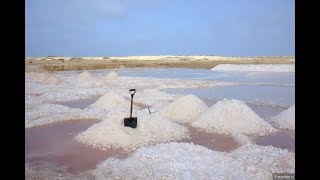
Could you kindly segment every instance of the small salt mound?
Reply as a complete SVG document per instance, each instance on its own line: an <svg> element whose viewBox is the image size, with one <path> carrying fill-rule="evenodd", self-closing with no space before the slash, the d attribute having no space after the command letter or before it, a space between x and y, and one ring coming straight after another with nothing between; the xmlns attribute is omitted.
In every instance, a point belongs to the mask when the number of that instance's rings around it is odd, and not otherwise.
<svg viewBox="0 0 320 180"><path fill-rule="evenodd" d="M92 77L91 73L88 72L88 71L84 71L78 75L78 78L82 79L91 78Z"/></svg>
<svg viewBox="0 0 320 180"><path fill-rule="evenodd" d="M40 73L42 74L37 74L33 77L33 81L34 80L38 82L42 82L48 78L50 76L46 73Z"/></svg>
<svg viewBox="0 0 320 180"><path fill-rule="evenodd" d="M285 110L279 114L273 117L271 117L271 120L275 122L279 127L279 128L284 129L295 130L295 105L292 105L292 106Z"/></svg>
<svg viewBox="0 0 320 180"><path fill-rule="evenodd" d="M117 78L119 75L114 71L109 72L106 76L106 78L111 79Z"/></svg>
<svg viewBox="0 0 320 180"><path fill-rule="evenodd" d="M43 81L43 83L54 84L58 83L59 81L56 77L52 76Z"/></svg>
<svg viewBox="0 0 320 180"><path fill-rule="evenodd" d="M131 102L123 97L117 93L113 91L109 91L102 96L95 102L88 107L98 109L104 109L110 111L121 111L125 110L126 112L130 110L130 104ZM133 108L134 111L138 109L138 107L134 105Z"/></svg>
<svg viewBox="0 0 320 180"><path fill-rule="evenodd" d="M111 148L122 148L126 151L131 151L137 148L137 147L156 143L165 142L176 140L179 140L188 136L188 130L184 127L163 118L157 113L151 114L147 110L139 111L137 118L138 120L138 124L135 129L128 127L123 126L123 118L127 117L126 115L117 113L110 113L107 118L100 123L94 125L89 128L85 131L79 134L74 138L81 142L103 150Z"/></svg>
<svg viewBox="0 0 320 180"><path fill-rule="evenodd" d="M173 120L177 122L187 123L192 121L193 120L198 117L198 115L208 109L208 107L202 100L195 96L191 94L184 96L177 99L165 107L163 109L161 113L163 116Z"/></svg>
<svg viewBox="0 0 320 180"><path fill-rule="evenodd" d="M274 132L275 130L271 125L260 117L251 109L243 102L239 100L232 100L224 99L221 101L219 101L210 108L205 112L200 115L196 121L191 124L192 126L197 127L203 129L208 132L216 132L224 134L234 133L255 134L261 135L265 135L270 132Z"/></svg>
<svg viewBox="0 0 320 180"><path fill-rule="evenodd" d="M251 71L270 72L295 72L295 67L294 65L284 64L244 64L238 64L240 65L232 64L220 64L210 70L217 70L236 71Z"/></svg>
<svg viewBox="0 0 320 180"><path fill-rule="evenodd" d="M48 73L40 73L42 74L38 74L34 76L33 80L36 80L34 81L50 84L54 84L59 82L59 81L55 76L47 74Z"/></svg>
<svg viewBox="0 0 320 180"><path fill-rule="evenodd" d="M202 146L186 143L181 143L171 142L169 143L164 143L153 146L145 147L140 148L134 152L128 158L120 159L112 157L97 165L97 168L92 171L92 175L97 179L148 179L272 179L272 172L294 172L295 165L294 162L295 154L278 148L258 146L247 146L231 153L227 153L210 150ZM244 157L239 156L242 154Z"/></svg>

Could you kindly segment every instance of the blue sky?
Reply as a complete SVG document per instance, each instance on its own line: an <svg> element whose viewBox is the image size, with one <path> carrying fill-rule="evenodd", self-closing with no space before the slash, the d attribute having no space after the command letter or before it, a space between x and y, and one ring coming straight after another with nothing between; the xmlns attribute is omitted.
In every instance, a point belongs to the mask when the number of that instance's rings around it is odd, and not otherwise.
<svg viewBox="0 0 320 180"><path fill-rule="evenodd" d="M295 56L295 2L291 0L26 0L25 31L25 48L26 56L36 57L41 56L72 56L76 57L87 56L119 56L142 55L207 55L230 56Z"/></svg>

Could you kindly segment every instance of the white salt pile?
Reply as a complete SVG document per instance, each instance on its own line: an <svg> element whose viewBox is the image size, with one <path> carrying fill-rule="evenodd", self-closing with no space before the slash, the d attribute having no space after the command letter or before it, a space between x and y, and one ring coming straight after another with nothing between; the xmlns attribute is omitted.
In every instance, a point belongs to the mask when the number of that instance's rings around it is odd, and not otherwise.
<svg viewBox="0 0 320 180"><path fill-rule="evenodd" d="M88 72L88 71L84 71L78 75L78 78L81 79L91 78L92 77L91 73Z"/></svg>
<svg viewBox="0 0 320 180"><path fill-rule="evenodd" d="M114 71L109 72L106 76L106 78L110 79L114 79L118 77L119 75Z"/></svg>
<svg viewBox="0 0 320 180"><path fill-rule="evenodd" d="M288 151L268 146L264 147L251 145L240 148L234 152L228 153L221 152L210 150L202 146L185 143L180 143L172 142L170 143L158 144L154 146L144 147L140 148L129 157L125 159L109 158L105 161L99 164L96 169L92 171L92 175L97 179L158 179L272 179L272 172L295 172L295 154Z"/></svg>
<svg viewBox="0 0 320 180"><path fill-rule="evenodd" d="M177 99L165 107L163 109L161 113L163 116L173 120L177 122L187 123L190 122L198 117L198 115L208 109L208 107L202 100L195 96L191 94L184 96Z"/></svg>
<svg viewBox="0 0 320 180"><path fill-rule="evenodd" d="M102 96L95 102L88 107L96 109L102 109L110 111L122 111L129 112L129 110L131 102L119 94L113 91L109 91ZM133 110L135 111L139 108L137 106L133 106Z"/></svg>
<svg viewBox="0 0 320 180"><path fill-rule="evenodd" d="M295 66L291 64L246 64L220 64L210 70L215 70L234 71L252 71L269 72L295 72Z"/></svg>
<svg viewBox="0 0 320 180"><path fill-rule="evenodd" d="M34 81L50 84L55 84L59 82L59 81L55 76L47 74L48 73L40 73L42 74L38 74L34 76L33 80L36 80Z"/></svg>
<svg viewBox="0 0 320 180"><path fill-rule="evenodd" d="M131 151L141 146L157 143L170 141L179 140L183 138L188 137L188 130L184 127L177 124L161 117L158 113L149 114L147 110L139 111L137 116L138 122L137 127L134 129L130 127L125 127L123 124L123 118L127 117L127 114L111 113L101 122L92 126L85 131L78 134L75 138L79 141L83 143L103 150L111 148L122 148L126 151Z"/></svg>
<svg viewBox="0 0 320 180"><path fill-rule="evenodd" d="M50 76L46 73L42 73L38 74L38 72L35 76L34 74L33 80L38 81L36 82L41 82L48 78Z"/></svg>
<svg viewBox="0 0 320 180"><path fill-rule="evenodd" d="M279 114L275 116L271 117L271 120L276 123L279 127L279 128L284 129L295 130L295 105L292 105L292 106L285 110Z"/></svg>
<svg viewBox="0 0 320 180"><path fill-rule="evenodd" d="M243 102L239 100L233 100L224 99L221 101L219 101L206 111L204 113L200 114L196 121L195 121L190 125L203 129L208 132L216 132L224 134L235 133L253 134L257 134L262 136L268 133L276 131L271 125L260 117L249 107Z"/></svg>
<svg viewBox="0 0 320 180"><path fill-rule="evenodd" d="M58 83L59 81L56 77L52 76L43 81L43 83L54 84Z"/></svg>

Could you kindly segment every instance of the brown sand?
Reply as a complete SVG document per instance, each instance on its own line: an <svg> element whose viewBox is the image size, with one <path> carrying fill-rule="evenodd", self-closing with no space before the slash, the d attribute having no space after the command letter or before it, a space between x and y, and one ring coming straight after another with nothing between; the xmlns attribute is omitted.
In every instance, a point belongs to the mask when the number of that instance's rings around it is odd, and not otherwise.
<svg viewBox="0 0 320 180"><path fill-rule="evenodd" d="M70 60L64 59L54 59L48 60L45 58L38 60L33 59L29 59L25 60L25 72L37 72L56 71L79 70L101 69L118 68L146 67L150 67L185 68L199 68L210 69L214 67L219 64L294 64L294 57L254 57L245 59L240 57L235 59L230 60L224 59L220 59L210 60L205 58L195 60L190 57L183 58L176 58L152 60L144 60L122 59L110 59L100 60L82 59L78 59L74 58Z"/></svg>

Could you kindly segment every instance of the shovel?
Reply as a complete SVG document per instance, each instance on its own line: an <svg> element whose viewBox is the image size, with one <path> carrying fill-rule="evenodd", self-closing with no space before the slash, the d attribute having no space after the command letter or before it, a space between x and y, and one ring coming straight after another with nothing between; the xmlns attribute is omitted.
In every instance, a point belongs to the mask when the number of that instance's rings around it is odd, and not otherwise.
<svg viewBox="0 0 320 180"><path fill-rule="evenodd" d="M137 117L132 117L132 113L133 101L133 97L136 91L135 89L130 89L129 91L131 95L131 104L130 113L130 117L128 118L124 118L124 126L128 126L132 128L136 128L137 124Z"/></svg>

